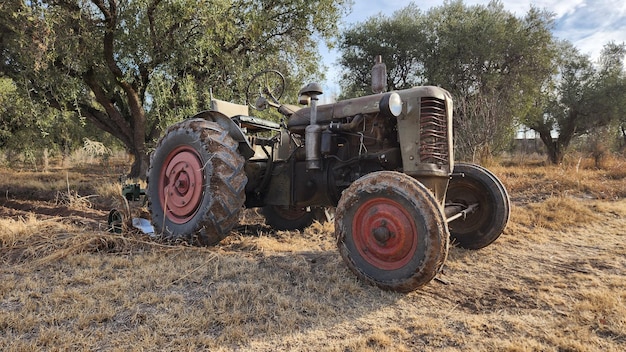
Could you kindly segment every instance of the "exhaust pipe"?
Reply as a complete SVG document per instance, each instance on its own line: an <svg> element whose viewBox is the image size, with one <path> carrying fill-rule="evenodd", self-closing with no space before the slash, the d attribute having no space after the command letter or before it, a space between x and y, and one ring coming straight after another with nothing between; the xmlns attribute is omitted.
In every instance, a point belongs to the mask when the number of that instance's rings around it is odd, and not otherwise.
<svg viewBox="0 0 626 352"><path fill-rule="evenodd" d="M305 135L306 145L305 149L306 155L306 166L307 170L317 170L321 169L321 154L320 147L322 127L317 124L317 104L319 95L323 94L321 87L318 83L310 83L302 89L299 94L301 96L300 101L302 103L308 102L310 106L310 123L305 129Z"/></svg>
<svg viewBox="0 0 626 352"><path fill-rule="evenodd" d="M375 58L375 63L372 69L372 93L378 94L387 91L387 78L386 65L382 61L382 56L378 54Z"/></svg>

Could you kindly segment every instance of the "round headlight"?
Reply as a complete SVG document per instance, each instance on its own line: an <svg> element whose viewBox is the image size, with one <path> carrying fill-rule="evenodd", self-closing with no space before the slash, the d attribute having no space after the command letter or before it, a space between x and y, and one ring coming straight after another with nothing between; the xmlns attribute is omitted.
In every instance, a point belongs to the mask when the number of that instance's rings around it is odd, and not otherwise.
<svg viewBox="0 0 626 352"><path fill-rule="evenodd" d="M399 94L395 92L393 92L384 95L380 102L380 110L385 113L397 117L402 113L402 101Z"/></svg>

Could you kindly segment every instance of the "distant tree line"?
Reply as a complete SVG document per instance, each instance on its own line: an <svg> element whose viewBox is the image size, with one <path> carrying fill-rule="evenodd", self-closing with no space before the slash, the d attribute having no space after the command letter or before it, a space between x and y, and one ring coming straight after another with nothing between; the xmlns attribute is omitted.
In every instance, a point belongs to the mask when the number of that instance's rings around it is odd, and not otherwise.
<svg viewBox="0 0 626 352"><path fill-rule="evenodd" d="M225 100L243 102L247 81L255 72L270 68L286 73L289 90L287 99L294 100L298 87L313 78L322 79L318 45L321 40L332 46L334 38L339 38L342 98L369 93L370 73L374 56L381 55L388 68L388 89L400 89L418 85L438 85L452 92L455 103L455 141L458 155L466 159L483 159L506 149L521 123L539 133L552 163L560 163L573 138L601 130L620 131L626 143L626 99L624 58L626 50L623 44L607 43L597 63L566 42L558 41L551 32L555 15L533 7L522 17L516 17L499 2L470 6L455 0L423 12L414 2L390 16L380 14L339 32L339 23L352 3L348 0L18 0L0 2L0 149L31 153L39 148L64 153L81 145L84 138L115 141L135 157L129 176L144 177L151 148L165 126L207 108L211 93Z"/></svg>

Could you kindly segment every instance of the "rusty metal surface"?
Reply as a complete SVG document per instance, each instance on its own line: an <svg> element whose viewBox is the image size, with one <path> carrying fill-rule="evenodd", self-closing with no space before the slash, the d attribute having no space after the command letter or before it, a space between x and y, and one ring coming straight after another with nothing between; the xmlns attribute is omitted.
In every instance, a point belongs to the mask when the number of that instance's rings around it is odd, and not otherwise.
<svg viewBox="0 0 626 352"><path fill-rule="evenodd" d="M449 175L453 170L452 121L452 100L450 94L443 89L436 87L417 87L398 92L405 104L403 113L398 119L398 134L401 147L403 162L403 169L405 173L413 175ZM437 111L433 111L432 101L436 101ZM424 97L427 105L422 107ZM445 111L440 110L445 107Z"/></svg>
<svg viewBox="0 0 626 352"><path fill-rule="evenodd" d="M353 116L359 114L364 114L375 113L380 111L379 105L382 95L371 95L362 97L344 100L336 103L317 106L317 124L327 124L336 119L340 119ZM303 108L292 115L288 123L288 128L299 126L303 128L310 123L310 108Z"/></svg>

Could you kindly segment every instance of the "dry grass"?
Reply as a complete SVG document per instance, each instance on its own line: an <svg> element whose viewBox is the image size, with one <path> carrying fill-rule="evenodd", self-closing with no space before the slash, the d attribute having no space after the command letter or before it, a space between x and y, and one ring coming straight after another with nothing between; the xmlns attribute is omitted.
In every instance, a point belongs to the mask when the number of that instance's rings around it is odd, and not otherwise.
<svg viewBox="0 0 626 352"><path fill-rule="evenodd" d="M240 227L216 248L200 248L155 242L135 232L118 235L86 229L74 220L33 216L0 220L0 348L4 351L75 350L135 350L376 351L451 351L466 350L495 351L623 351L626 347L626 201L623 194L626 182L617 170L572 169L523 165L491 168L504 180L513 200L511 222L502 237L492 245L478 252L452 248L441 279L409 294L386 292L359 282L346 268L335 248L332 224L315 224L302 232L272 232L253 211L247 211Z"/></svg>
<svg viewBox="0 0 626 352"><path fill-rule="evenodd" d="M583 159L557 166L552 165L546 166L541 162L530 162L523 164L490 167L506 185L513 201L522 203L535 202L556 196L571 196L580 198L612 200L626 198L626 160L611 158L605 161L602 169L595 168L593 161L588 159Z"/></svg>

